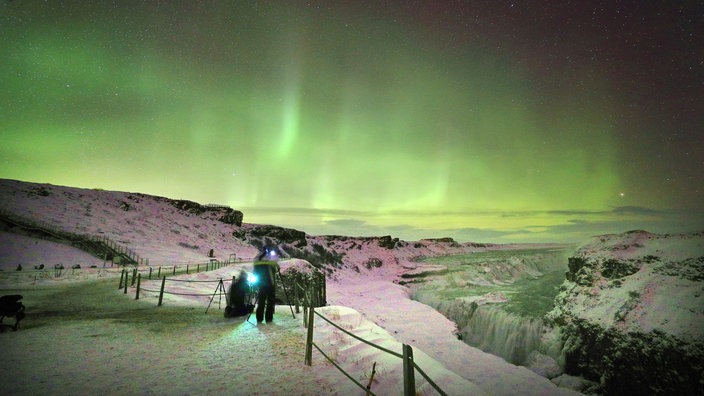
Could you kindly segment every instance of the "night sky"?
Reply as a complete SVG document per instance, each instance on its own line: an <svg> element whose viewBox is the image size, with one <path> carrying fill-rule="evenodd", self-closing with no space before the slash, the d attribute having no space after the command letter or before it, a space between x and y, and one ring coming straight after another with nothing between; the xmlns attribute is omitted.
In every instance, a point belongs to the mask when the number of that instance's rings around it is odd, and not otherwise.
<svg viewBox="0 0 704 396"><path fill-rule="evenodd" d="M502 242L579 241L591 235L640 229L656 232L680 232L704 229L704 8L699 1L348 1L271 1L72 1L2 0L0 11L0 178L91 188L137 192L231 206L244 212L245 221L293 227L312 234L389 235L407 240L449 236L461 241Z"/></svg>

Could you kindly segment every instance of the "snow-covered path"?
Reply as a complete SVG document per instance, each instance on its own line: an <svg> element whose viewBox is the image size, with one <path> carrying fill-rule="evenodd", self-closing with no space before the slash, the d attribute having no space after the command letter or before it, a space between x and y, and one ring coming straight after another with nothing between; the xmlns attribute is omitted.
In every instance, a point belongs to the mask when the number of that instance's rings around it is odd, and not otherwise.
<svg viewBox="0 0 704 396"><path fill-rule="evenodd" d="M81 395L112 394L134 395L143 394L335 394L328 382L317 374L315 367L304 366L305 332L300 315L294 320L288 310L277 313L274 324L257 326L241 318L225 319L219 309L212 309L205 315L203 307L156 306L151 302L135 301L120 294L113 282L23 290L25 305L32 307L19 332L5 332L0 339L0 382L4 394L23 395L51 393Z"/></svg>

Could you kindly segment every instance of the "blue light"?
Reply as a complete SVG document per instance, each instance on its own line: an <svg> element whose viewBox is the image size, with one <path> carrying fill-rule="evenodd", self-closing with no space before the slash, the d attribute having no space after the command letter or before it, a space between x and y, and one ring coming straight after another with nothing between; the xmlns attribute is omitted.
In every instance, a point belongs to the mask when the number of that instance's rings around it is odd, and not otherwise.
<svg viewBox="0 0 704 396"><path fill-rule="evenodd" d="M247 275L247 282L251 285L253 285L257 283L258 281L257 275L250 273Z"/></svg>

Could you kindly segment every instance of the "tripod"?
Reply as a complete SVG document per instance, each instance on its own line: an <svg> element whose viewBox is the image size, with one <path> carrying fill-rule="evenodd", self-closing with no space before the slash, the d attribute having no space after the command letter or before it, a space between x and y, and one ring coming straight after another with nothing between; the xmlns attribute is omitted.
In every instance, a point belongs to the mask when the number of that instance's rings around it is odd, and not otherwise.
<svg viewBox="0 0 704 396"><path fill-rule="evenodd" d="M251 311L250 310L247 316L246 321L249 322L249 319L257 304L259 304L259 292L258 288L253 288L255 287L251 285L249 286L250 290L250 298L247 300L251 301L251 296L253 293L254 297L254 304L251 306L253 307Z"/></svg>
<svg viewBox="0 0 704 396"><path fill-rule="evenodd" d="M291 301L288 296L286 286L284 282L281 274L280 269L277 269L277 274L284 290L284 294L285 296L294 319L296 318L291 304Z"/></svg>
<svg viewBox="0 0 704 396"><path fill-rule="evenodd" d="M219 309L221 306L221 299L223 294L226 294L223 281L220 277L218 284L218 285L213 293L207 308L206 309L205 313L207 314L208 311L214 299L215 295L219 293Z"/></svg>

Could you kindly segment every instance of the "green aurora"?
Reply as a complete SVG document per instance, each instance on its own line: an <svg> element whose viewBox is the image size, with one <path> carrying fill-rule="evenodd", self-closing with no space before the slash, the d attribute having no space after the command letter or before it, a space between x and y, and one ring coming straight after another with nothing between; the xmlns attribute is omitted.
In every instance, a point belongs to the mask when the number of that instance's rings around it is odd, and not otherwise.
<svg viewBox="0 0 704 396"><path fill-rule="evenodd" d="M448 22L406 7L345 6L341 3L243 2L49 2L15 0L0 5L0 105L0 177L81 187L129 191L229 205L245 212L245 222L274 224L301 229L311 234L392 235L408 240L449 235L457 239L495 242L576 241L593 234L643 228L660 233L703 229L702 143L684 137L701 132L701 112L693 122L651 124L648 108L624 113L637 95L598 62L555 61L546 66L553 54L533 35L510 34L476 29L471 37L457 40L460 24ZM577 56L559 40L560 57ZM499 5L485 12L500 19ZM660 137L681 135L665 145ZM701 64L692 77L702 80Z"/></svg>

